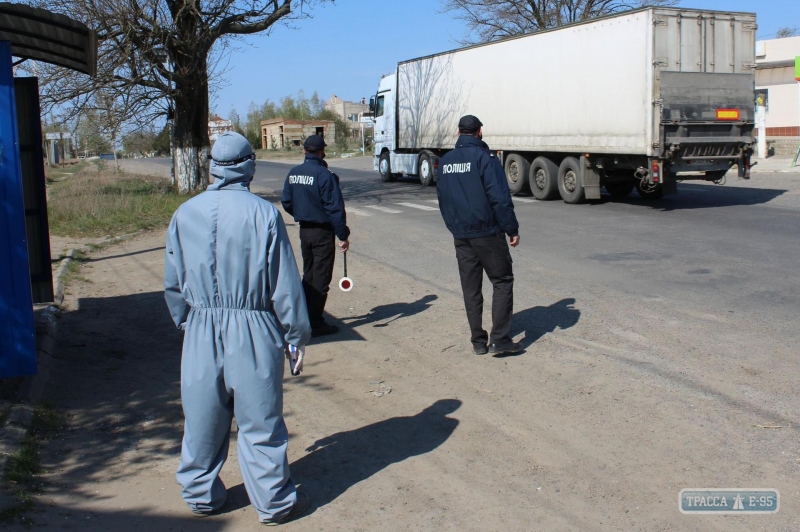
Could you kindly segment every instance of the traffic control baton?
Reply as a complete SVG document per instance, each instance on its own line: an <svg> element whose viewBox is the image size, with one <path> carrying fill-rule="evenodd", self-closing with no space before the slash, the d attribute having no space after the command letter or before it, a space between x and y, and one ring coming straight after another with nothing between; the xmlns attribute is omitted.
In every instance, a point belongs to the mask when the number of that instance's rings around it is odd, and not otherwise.
<svg viewBox="0 0 800 532"><path fill-rule="evenodd" d="M347 253L345 252L343 253L344 263L344 277L339 280L339 289L345 292L349 292L353 287L353 282L347 275L347 261L346 257Z"/></svg>

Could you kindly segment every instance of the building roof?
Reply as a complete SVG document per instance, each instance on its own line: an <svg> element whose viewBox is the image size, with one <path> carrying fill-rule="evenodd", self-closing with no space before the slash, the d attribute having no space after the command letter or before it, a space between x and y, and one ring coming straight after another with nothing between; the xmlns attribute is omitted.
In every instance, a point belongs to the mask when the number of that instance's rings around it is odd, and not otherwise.
<svg viewBox="0 0 800 532"><path fill-rule="evenodd" d="M259 123L262 125L271 125L281 123L288 125L299 125L322 124L333 124L335 121L327 120L304 120L292 119L275 118L271 119L263 120Z"/></svg>
<svg viewBox="0 0 800 532"><path fill-rule="evenodd" d="M800 56L800 36L793 37L763 40L757 41L756 50L756 60L757 64L770 63L784 63L793 65L795 57Z"/></svg>
<svg viewBox="0 0 800 532"><path fill-rule="evenodd" d="M82 23L65 16L25 5L0 2L0 40L10 41L12 55L24 59L32 59L68 68L94 76L97 74L97 37L95 32Z"/></svg>

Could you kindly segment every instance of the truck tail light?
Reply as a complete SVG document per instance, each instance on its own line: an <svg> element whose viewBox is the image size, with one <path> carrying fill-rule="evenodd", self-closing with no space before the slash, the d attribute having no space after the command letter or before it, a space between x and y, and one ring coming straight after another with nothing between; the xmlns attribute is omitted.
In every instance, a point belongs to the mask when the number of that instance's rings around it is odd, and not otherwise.
<svg viewBox="0 0 800 532"><path fill-rule="evenodd" d="M740 110L736 109L716 109L716 116L717 120L740 120Z"/></svg>
<svg viewBox="0 0 800 532"><path fill-rule="evenodd" d="M660 164L658 160L653 160L652 165L652 182L656 184L660 183Z"/></svg>

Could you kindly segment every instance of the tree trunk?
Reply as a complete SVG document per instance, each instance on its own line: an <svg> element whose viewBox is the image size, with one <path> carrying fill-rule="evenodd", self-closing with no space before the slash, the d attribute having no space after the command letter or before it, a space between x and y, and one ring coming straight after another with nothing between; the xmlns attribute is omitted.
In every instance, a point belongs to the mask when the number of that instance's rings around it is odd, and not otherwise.
<svg viewBox="0 0 800 532"><path fill-rule="evenodd" d="M178 65L178 70L185 73L186 78L192 80L191 84L179 87L179 96L175 101L175 113L173 138L174 142L173 158L179 193L185 194L205 189L209 180L207 155L209 151L208 124L208 83L207 62L203 60L190 65Z"/></svg>

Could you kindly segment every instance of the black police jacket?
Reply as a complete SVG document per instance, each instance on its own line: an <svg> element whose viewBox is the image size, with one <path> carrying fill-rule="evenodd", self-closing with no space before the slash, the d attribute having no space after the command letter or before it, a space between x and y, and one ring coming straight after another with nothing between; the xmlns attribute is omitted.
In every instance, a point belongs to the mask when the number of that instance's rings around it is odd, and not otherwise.
<svg viewBox="0 0 800 532"><path fill-rule="evenodd" d="M465 239L485 237L503 233L511 237L518 235L519 225L516 218L510 192L501 163L482 140L470 135L461 135L458 140L454 149L445 154L440 160L437 172L437 191L441 213L447 227L456 239Z"/></svg>
<svg viewBox="0 0 800 532"><path fill-rule="evenodd" d="M323 160L313 155L306 155L304 163L293 168L287 176L284 187L281 202L283 207L287 213L293 216L295 221L301 224L328 224L332 226L337 237L342 241L348 239L350 231L346 223L346 215L343 197L340 189L338 176L328 170Z"/></svg>

